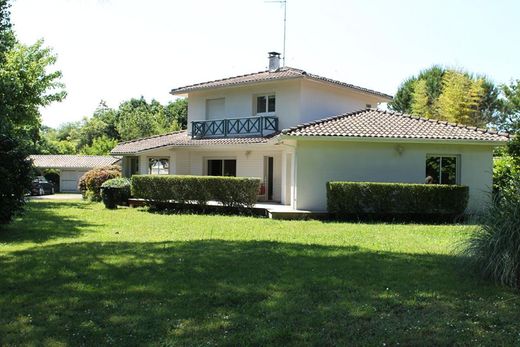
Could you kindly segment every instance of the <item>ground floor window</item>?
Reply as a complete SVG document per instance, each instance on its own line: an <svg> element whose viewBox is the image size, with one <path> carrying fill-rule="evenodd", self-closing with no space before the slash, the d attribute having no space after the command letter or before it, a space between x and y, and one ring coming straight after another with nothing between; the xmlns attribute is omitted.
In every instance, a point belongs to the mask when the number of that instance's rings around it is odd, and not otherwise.
<svg viewBox="0 0 520 347"><path fill-rule="evenodd" d="M212 176L231 176L236 177L236 159L211 159L207 161L207 175Z"/></svg>
<svg viewBox="0 0 520 347"><path fill-rule="evenodd" d="M152 174L165 175L169 174L169 159L167 158L149 158L149 174Z"/></svg>
<svg viewBox="0 0 520 347"><path fill-rule="evenodd" d="M454 155L445 155L441 156L435 155L429 155L426 159L426 183L441 184L458 184L458 157Z"/></svg>

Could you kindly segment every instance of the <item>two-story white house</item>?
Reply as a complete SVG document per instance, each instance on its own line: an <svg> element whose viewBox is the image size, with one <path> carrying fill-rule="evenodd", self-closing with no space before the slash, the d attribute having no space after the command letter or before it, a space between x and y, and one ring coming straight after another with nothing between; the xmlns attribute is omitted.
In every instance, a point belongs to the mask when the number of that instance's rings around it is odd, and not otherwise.
<svg viewBox="0 0 520 347"><path fill-rule="evenodd" d="M126 176L137 174L209 175L260 177L263 183L258 200L278 202L298 210L326 211L326 182L333 180L424 183L427 176L435 183L468 185L470 190L469 210L477 211L490 201L490 192L492 185L492 152L494 147L508 143L507 134L380 110L376 107L393 99L390 95L312 74L299 69L279 66L280 56L273 51L269 55L269 70L186 86L173 89L170 94L188 97L188 130L120 143L112 151L113 155L123 156L122 165Z"/></svg>

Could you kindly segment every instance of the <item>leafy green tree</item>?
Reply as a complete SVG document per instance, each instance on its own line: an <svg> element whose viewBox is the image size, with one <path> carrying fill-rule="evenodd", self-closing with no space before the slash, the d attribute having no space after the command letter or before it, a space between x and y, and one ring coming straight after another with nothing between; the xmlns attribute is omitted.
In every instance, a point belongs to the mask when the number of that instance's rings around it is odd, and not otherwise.
<svg viewBox="0 0 520 347"><path fill-rule="evenodd" d="M81 154L92 155L108 155L113 148L117 145L118 141L117 139L110 138L105 135L94 139L91 145L83 147L81 150Z"/></svg>
<svg viewBox="0 0 520 347"><path fill-rule="evenodd" d="M10 14L9 10L10 6L9 2L6 0L0 0L0 64L3 64L5 58L3 54L13 47L15 43L15 37L12 31L10 19Z"/></svg>
<svg viewBox="0 0 520 347"><path fill-rule="evenodd" d="M498 96L500 91L493 83L484 77L478 76L452 69L448 69L438 66L433 66L408 79L401 85L389 107L393 110L400 112L410 113L429 118L433 118L477 126L485 126L496 121L496 116L499 105Z"/></svg>
<svg viewBox="0 0 520 347"><path fill-rule="evenodd" d="M38 41L34 45L26 46L16 42L9 20L9 3L5 0L0 0L0 160L1 164L0 169L0 223L6 223L12 220L13 216L22 211L25 200L25 194L30 188L32 173L31 163L28 159L28 154L36 149L41 121L40 117L39 108L47 105L54 101L61 101L65 96L64 87L60 80L61 72L52 70L52 66L56 61L56 56L52 54L51 50L43 46L43 41Z"/></svg>
<svg viewBox="0 0 520 347"><path fill-rule="evenodd" d="M449 70L444 74L443 81L443 90L436 103L436 118L452 122L477 126L485 126L486 122L479 115L479 109L484 92L483 83L483 79L471 79L468 75L455 71Z"/></svg>
<svg viewBox="0 0 520 347"><path fill-rule="evenodd" d="M139 99L132 99L121 104L118 109L118 115L117 128L122 140L130 140L143 137L165 133L170 130L166 120L166 116L164 111L164 107L157 101L153 100L149 103L142 97Z"/></svg>
<svg viewBox="0 0 520 347"><path fill-rule="evenodd" d="M512 133L520 133L520 78L519 80L513 81L509 84L505 84L500 87L503 95L500 112L499 119L500 129Z"/></svg>
<svg viewBox="0 0 520 347"><path fill-rule="evenodd" d="M5 121L4 118L0 118L0 161L3 165L0 165L0 224L9 223L13 217L22 211L25 203L25 194L30 187L32 178L32 163L28 158L29 152L27 144L19 140L16 133L10 124Z"/></svg>
<svg viewBox="0 0 520 347"><path fill-rule="evenodd" d="M184 98L185 99L178 99L174 101L170 102L165 106L165 110L166 120L171 131L179 130L177 128L183 129L187 129L188 109L188 100Z"/></svg>
<svg viewBox="0 0 520 347"><path fill-rule="evenodd" d="M12 125L15 130L20 130L20 134L37 138L41 122L39 108L46 106L55 101L62 101L66 95L63 84L60 80L62 76L61 71L51 71L51 67L56 61L56 57L49 48L43 47L43 41L39 40L35 45L27 46L17 43L8 51L4 55L5 60L0 67L0 113L4 119Z"/></svg>
<svg viewBox="0 0 520 347"><path fill-rule="evenodd" d="M415 88L417 85L417 81L424 81L420 86L423 90L419 92L423 97L427 96L427 106L431 109L442 92L442 79L446 70L443 67L435 65L430 68L423 70L416 76L411 77L404 81L399 88L393 100L389 103L389 107L394 111L406 113L412 113L412 106L414 98Z"/></svg>

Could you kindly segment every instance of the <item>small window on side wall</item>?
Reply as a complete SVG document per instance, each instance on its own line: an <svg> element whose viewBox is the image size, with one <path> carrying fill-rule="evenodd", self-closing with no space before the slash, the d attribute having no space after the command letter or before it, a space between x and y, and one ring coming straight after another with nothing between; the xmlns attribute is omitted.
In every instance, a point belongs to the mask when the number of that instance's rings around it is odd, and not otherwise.
<svg viewBox="0 0 520 347"><path fill-rule="evenodd" d="M150 158L149 161L149 174L152 174L165 175L169 174L169 159L167 158Z"/></svg>
<svg viewBox="0 0 520 347"><path fill-rule="evenodd" d="M426 159L426 178L424 182L434 184L458 184L458 156L452 155L444 155L440 156L434 155L429 155Z"/></svg>

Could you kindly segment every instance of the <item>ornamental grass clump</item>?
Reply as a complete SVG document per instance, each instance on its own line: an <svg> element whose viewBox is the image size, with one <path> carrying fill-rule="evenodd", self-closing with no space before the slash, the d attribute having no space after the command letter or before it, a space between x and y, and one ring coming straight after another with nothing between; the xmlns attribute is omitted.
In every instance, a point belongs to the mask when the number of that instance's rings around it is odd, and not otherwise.
<svg viewBox="0 0 520 347"><path fill-rule="evenodd" d="M492 279L502 284L515 288L520 289L520 175L511 185L510 189L503 190L500 195L495 197L493 204L482 220L482 224L477 232L468 242L465 246L464 254L469 256L471 261L477 268L483 277Z"/></svg>

